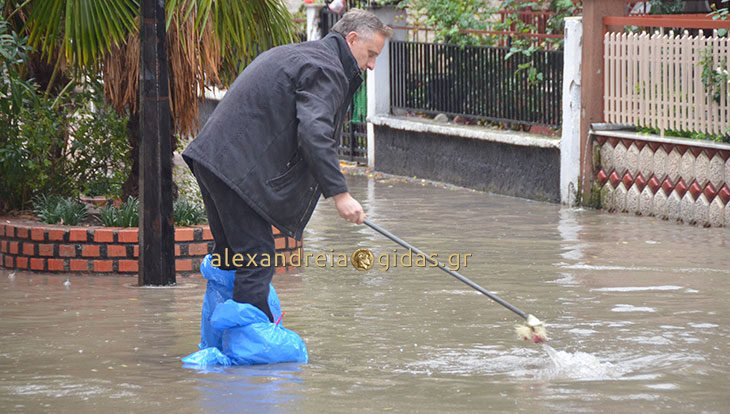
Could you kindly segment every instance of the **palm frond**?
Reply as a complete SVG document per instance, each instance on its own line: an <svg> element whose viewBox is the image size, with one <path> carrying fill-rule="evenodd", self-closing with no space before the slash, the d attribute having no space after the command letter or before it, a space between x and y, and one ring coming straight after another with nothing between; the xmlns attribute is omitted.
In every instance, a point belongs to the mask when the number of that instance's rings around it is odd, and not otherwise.
<svg viewBox="0 0 730 414"><path fill-rule="evenodd" d="M30 32L29 43L40 51L50 62L60 38L66 61L75 66L84 69L98 66L102 58L113 46L125 40L129 32L136 31L135 18L138 13L139 5L137 0L48 0L31 2L29 6L30 12L28 21Z"/></svg>

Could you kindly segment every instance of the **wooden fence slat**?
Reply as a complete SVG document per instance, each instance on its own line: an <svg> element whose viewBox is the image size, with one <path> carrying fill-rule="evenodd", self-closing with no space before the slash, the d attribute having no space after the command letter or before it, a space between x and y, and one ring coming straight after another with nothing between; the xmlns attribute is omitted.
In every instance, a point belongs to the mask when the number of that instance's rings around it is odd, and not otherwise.
<svg viewBox="0 0 730 414"><path fill-rule="evenodd" d="M612 57L610 53L611 43L611 33L606 33L604 36L603 50L604 64L604 116L606 122L614 122L612 116L612 110L611 106L613 97L611 91L611 78L614 74L611 68Z"/></svg>
<svg viewBox="0 0 730 414"><path fill-rule="evenodd" d="M679 112L678 110L679 104L678 100L681 95L681 88L679 82L679 60L677 44L678 44L678 37L673 32L670 36L670 57L671 61L670 68L670 80L672 87L672 93L670 99L671 107L670 118L671 122L670 127L675 130L679 130Z"/></svg>
<svg viewBox="0 0 730 414"><path fill-rule="evenodd" d="M630 89L628 76L630 61L628 58L629 42L629 37L627 34L623 34L619 43L620 53L622 57L621 62L621 80L620 78L622 95L620 99L622 103L621 112L622 123L627 123L628 117L627 115L630 111Z"/></svg>
<svg viewBox="0 0 730 414"><path fill-rule="evenodd" d="M680 40L680 69L681 83L680 106L681 110L680 114L681 120L681 125L680 129L683 131L687 131L692 129L691 125L692 115L691 107L692 103L689 85L689 80L691 77L691 67L688 61L689 57L690 44L689 41L689 32L685 30Z"/></svg>
<svg viewBox="0 0 730 414"><path fill-rule="evenodd" d="M638 73L640 63L635 59L631 59L630 62L629 87L631 102L629 113L627 115L628 122L635 122L636 118L636 114L641 102L637 91L637 87L639 78ZM629 57L636 56L638 52L637 43L638 38L636 34L632 34L628 37L629 41Z"/></svg>
<svg viewBox="0 0 730 414"><path fill-rule="evenodd" d="M729 109L728 104L727 82L720 87L721 101L717 104L720 108L719 115L719 133L721 134L728 131L726 130L730 125L730 120L728 116ZM727 61L730 57L728 57L728 37L722 38L717 37L716 40L718 44L718 52L720 56L724 56L725 60L724 64L718 61L718 65L724 70L728 69Z"/></svg>
<svg viewBox="0 0 730 414"><path fill-rule="evenodd" d="M701 131L707 131L707 95L700 92L705 89L702 84L702 71L698 69L699 70L695 70L694 83L694 92L698 102L696 115L700 125L698 128ZM694 60L693 64L696 68L700 68L701 54L706 45L703 45L704 34L701 29L696 38L695 36L693 59Z"/></svg>

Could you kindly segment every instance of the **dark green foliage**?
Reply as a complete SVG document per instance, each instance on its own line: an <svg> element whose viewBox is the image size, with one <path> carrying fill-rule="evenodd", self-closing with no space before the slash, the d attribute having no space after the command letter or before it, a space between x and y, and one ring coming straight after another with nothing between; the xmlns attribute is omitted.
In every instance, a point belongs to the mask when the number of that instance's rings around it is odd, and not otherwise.
<svg viewBox="0 0 730 414"><path fill-rule="evenodd" d="M122 205L118 207L113 205L107 206L101 209L100 218L104 226L111 227L139 227L139 201L135 198L130 196Z"/></svg>
<svg viewBox="0 0 730 414"><path fill-rule="evenodd" d="M23 37L12 31L5 20L0 19L0 82L0 141L0 176L2 180L0 187L0 211L24 205L30 200L32 191L24 185L27 175L37 174L42 160L38 156L38 145L16 145L23 140L21 130L23 125L21 116L27 107L34 105L37 98L35 83L26 80L22 74L27 57L31 49L27 47L27 37Z"/></svg>
<svg viewBox="0 0 730 414"><path fill-rule="evenodd" d="M489 14L489 11L483 0L411 0L409 7L409 14L421 20L425 26L434 28L436 35L436 42L463 45L491 44L493 40L477 35L459 32L464 29L481 30L489 30L488 23L481 17Z"/></svg>
<svg viewBox="0 0 730 414"><path fill-rule="evenodd" d="M678 14L683 13L684 7L684 1L680 0L651 0L650 3L651 9L649 14L655 15Z"/></svg>
<svg viewBox="0 0 730 414"><path fill-rule="evenodd" d="M138 227L139 223L139 202L135 197L130 197L119 207L111 205L102 208L100 214L100 219L105 227ZM204 209L195 203L186 200L180 199L173 204L174 225L179 226L186 226L202 224L207 222L206 214Z"/></svg>
<svg viewBox="0 0 730 414"><path fill-rule="evenodd" d="M174 222L176 226L187 226L207 223L207 216L204 208L194 203L184 199L179 199L174 203L173 208Z"/></svg>
<svg viewBox="0 0 730 414"><path fill-rule="evenodd" d="M44 96L33 81L25 79L24 73L28 54L32 51L27 45L27 39L10 30L6 21L0 19L0 72L2 76L0 83L0 163L0 211L27 208L33 196L40 194L71 196L90 190L100 191L101 186L105 195L117 195L121 183L129 171L126 119L104 106L101 83L91 80L83 84L69 83L56 98Z"/></svg>
<svg viewBox="0 0 730 414"><path fill-rule="evenodd" d="M34 212L42 222L50 224L76 225L86 218L87 214L86 208L84 204L77 200L72 198L55 195L48 196L44 195L40 195L33 199Z"/></svg>
<svg viewBox="0 0 730 414"><path fill-rule="evenodd" d="M710 141L730 143L730 133L725 135L715 135L707 133L688 131L665 130L663 134L667 137L676 137ZM660 131L657 129L645 127L637 127L637 132L645 134L652 134L659 135Z"/></svg>
<svg viewBox="0 0 730 414"><path fill-rule="evenodd" d="M713 11L709 14L713 20L727 20L730 16L730 0L721 0L725 7L716 7L713 3ZM722 37L728 35L728 29L718 29L718 35Z"/></svg>
<svg viewBox="0 0 730 414"><path fill-rule="evenodd" d="M730 84L730 77L727 69L722 69L727 67L727 56L720 57L719 62L716 62L713 55L713 50L711 47L703 51L701 63L702 69L701 80L707 92L716 103L721 103L723 89L724 85Z"/></svg>

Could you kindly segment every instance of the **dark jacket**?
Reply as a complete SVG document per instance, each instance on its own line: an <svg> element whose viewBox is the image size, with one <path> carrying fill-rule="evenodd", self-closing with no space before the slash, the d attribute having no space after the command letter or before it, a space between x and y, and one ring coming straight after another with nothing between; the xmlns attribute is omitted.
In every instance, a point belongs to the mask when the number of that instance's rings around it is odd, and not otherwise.
<svg viewBox="0 0 730 414"><path fill-rule="evenodd" d="M264 218L289 236L300 239L321 194L328 197L347 191L345 179L340 170L337 149L346 109L353 95L362 82L361 72L344 38L336 33L331 33L321 40L281 46L265 52L258 57L239 75L195 139L181 155L193 169L193 160L213 172Z"/></svg>

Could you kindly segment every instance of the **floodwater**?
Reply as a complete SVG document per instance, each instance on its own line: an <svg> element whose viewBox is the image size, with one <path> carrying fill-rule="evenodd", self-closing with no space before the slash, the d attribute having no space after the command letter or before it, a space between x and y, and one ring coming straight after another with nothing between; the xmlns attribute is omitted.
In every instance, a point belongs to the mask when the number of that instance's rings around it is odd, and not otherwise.
<svg viewBox="0 0 730 414"><path fill-rule="evenodd" d="M471 255L461 273L546 323L550 341L542 346L515 339L513 328L520 318L438 269L399 266L386 271L378 263L369 271L315 265L274 278L285 315L282 323L302 336L309 349L310 363L196 370L182 367L180 358L197 350L204 280L184 279L174 288L135 288L130 277L73 277L0 271L0 411L5 412L434 412L728 412L730 393L729 265L730 229L705 229L626 215L613 215L452 188L357 176L348 178L353 194L361 200L371 220L445 262L449 254ZM356 248L371 248L376 256L406 252L367 227L351 225L338 218L330 201L321 201L305 235L305 253L349 254Z"/></svg>

